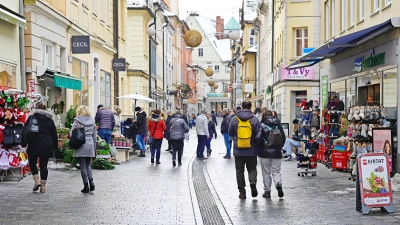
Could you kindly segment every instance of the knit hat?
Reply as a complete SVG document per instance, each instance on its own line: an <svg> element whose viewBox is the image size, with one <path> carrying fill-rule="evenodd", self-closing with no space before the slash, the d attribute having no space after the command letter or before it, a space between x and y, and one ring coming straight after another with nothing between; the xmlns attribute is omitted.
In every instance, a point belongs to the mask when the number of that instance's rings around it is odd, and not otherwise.
<svg viewBox="0 0 400 225"><path fill-rule="evenodd" d="M141 109L140 105L139 107L138 105L136 108L135 106L135 112L138 111L142 110Z"/></svg>

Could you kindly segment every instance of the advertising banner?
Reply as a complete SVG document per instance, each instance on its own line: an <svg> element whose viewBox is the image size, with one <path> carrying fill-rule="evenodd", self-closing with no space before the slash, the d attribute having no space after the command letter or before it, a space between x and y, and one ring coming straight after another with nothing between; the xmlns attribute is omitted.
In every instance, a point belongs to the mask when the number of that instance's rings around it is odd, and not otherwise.
<svg viewBox="0 0 400 225"><path fill-rule="evenodd" d="M301 68L295 69L285 69L285 66L282 66L282 80L313 80L314 78L314 66Z"/></svg>
<svg viewBox="0 0 400 225"><path fill-rule="evenodd" d="M387 211L392 210L392 191L390 178L388 161L388 157L381 153L371 153L367 154L362 154L362 156L358 158L359 182L360 186L361 199L363 208L363 212L368 213L371 208L380 207L385 207Z"/></svg>
<svg viewBox="0 0 400 225"><path fill-rule="evenodd" d="M387 155L388 156L389 170L391 173L392 169L392 133L391 129L385 128L375 128L372 130L373 148L373 152L376 153L383 153Z"/></svg>

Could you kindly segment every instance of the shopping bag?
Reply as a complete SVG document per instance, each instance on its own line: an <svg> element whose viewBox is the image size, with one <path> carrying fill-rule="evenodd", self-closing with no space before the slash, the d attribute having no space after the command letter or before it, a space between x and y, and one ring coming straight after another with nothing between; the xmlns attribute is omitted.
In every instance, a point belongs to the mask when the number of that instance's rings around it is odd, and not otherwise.
<svg viewBox="0 0 400 225"><path fill-rule="evenodd" d="M185 133L185 141L189 142L189 137L190 137L189 133Z"/></svg>

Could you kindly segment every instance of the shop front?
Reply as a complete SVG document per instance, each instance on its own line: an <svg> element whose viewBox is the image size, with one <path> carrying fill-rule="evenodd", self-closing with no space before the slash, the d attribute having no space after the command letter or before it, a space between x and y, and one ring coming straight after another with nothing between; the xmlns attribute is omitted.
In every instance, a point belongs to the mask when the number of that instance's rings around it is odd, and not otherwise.
<svg viewBox="0 0 400 225"><path fill-rule="evenodd" d="M222 110L225 108L227 108L232 105L231 104L230 97L230 93L208 93L207 95L206 106L209 112L213 111L217 114L215 115L221 116L222 114Z"/></svg>

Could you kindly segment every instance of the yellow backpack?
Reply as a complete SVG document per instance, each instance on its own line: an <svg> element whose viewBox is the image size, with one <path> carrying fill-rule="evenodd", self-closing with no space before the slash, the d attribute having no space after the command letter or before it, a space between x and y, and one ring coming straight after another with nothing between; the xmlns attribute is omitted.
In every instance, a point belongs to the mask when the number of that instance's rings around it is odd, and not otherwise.
<svg viewBox="0 0 400 225"><path fill-rule="evenodd" d="M241 120L237 115L236 117L238 121L237 138L238 136L237 144L238 148L251 148L251 147L252 127L250 122L253 117L247 120Z"/></svg>

